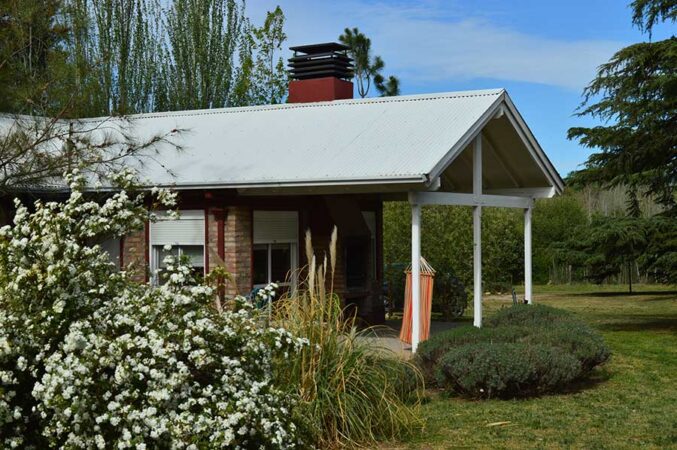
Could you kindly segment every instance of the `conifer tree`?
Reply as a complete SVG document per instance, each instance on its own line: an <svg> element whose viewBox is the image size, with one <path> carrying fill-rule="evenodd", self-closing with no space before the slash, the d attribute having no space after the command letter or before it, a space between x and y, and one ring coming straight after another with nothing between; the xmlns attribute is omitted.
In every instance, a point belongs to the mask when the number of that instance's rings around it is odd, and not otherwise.
<svg viewBox="0 0 677 450"><path fill-rule="evenodd" d="M604 185L627 185L632 192L629 207L632 215L636 216L638 211L637 195L641 193L652 196L664 206L666 214L673 216L677 214L675 187L677 183L677 39L674 35L664 40L638 43L619 50L607 63L600 66L596 77L584 91L584 100L578 115L600 119L604 124L593 127L581 127L571 128L568 133L569 138L578 139L581 144L596 150L589 158L584 168L576 177L579 181L598 182ZM650 37L654 26L661 22L674 23L677 18L677 3L673 0L636 0L631 4L634 24Z"/></svg>
<svg viewBox="0 0 677 450"><path fill-rule="evenodd" d="M353 58L354 72L358 94L363 98L367 96L373 84L381 96L395 96L400 94L399 80L394 76L389 76L387 81L381 73L385 67L385 63L380 56L373 56L371 48L371 40L357 28L346 28L343 34L339 36L339 41L350 48L349 52Z"/></svg>

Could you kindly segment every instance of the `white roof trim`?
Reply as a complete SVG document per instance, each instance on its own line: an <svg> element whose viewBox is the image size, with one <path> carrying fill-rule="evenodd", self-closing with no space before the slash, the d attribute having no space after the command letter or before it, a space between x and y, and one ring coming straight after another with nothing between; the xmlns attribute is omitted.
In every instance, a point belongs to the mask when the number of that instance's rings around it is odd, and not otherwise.
<svg viewBox="0 0 677 450"><path fill-rule="evenodd" d="M460 154L472 141L477 135L495 115L496 111L506 95L505 91L501 89L501 94L495 101L490 108L488 108L480 118L449 151L436 165L429 173L428 175L430 179L438 178L444 171Z"/></svg>
<svg viewBox="0 0 677 450"><path fill-rule="evenodd" d="M440 176L491 120L499 113L505 113L524 144L541 170L546 176L559 195L564 190L564 182L541 147L505 90L502 90L501 96L495 102L451 149L445 156L430 172L429 178L434 179Z"/></svg>
<svg viewBox="0 0 677 450"><path fill-rule="evenodd" d="M507 116L517 131L524 144L529 150L541 169L546 175L551 183L556 188L557 192L561 194L564 188L564 182L552 163L545 153L519 112L510 98L506 93L504 100L509 112Z"/></svg>

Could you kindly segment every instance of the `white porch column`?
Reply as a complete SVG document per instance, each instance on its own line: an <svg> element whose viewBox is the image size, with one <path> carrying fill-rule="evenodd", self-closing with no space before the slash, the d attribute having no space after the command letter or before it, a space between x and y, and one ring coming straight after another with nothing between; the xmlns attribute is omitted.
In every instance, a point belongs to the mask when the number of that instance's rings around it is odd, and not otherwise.
<svg viewBox="0 0 677 450"><path fill-rule="evenodd" d="M420 245L420 230L421 208L416 199L415 194L411 194L410 198L412 214L411 243L411 266L412 280L411 284L412 292L412 353L416 353L420 338L420 318L421 314L420 301L420 258L421 254Z"/></svg>
<svg viewBox="0 0 677 450"><path fill-rule="evenodd" d="M481 238L481 222L482 208L479 204L473 207L473 259L474 279L473 298L474 304L473 323L475 327L482 327L482 261ZM480 132L474 141L473 164L473 194L478 197L482 195L482 136Z"/></svg>
<svg viewBox="0 0 677 450"><path fill-rule="evenodd" d="M525 290L525 299L528 304L532 304L533 300L532 295L532 207L529 207L524 210L524 274L525 278L524 282Z"/></svg>

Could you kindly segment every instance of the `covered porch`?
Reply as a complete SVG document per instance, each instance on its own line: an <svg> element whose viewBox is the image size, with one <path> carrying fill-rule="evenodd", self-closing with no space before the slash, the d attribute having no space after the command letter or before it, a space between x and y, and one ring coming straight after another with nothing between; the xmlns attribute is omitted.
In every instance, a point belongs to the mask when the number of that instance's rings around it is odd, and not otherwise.
<svg viewBox="0 0 677 450"><path fill-rule="evenodd" d="M522 300L529 304L533 303L532 276L532 215L535 199L553 197L563 190L563 183L512 103L507 95L504 101L487 111L488 115L469 130L465 139L458 141L456 149L452 148L446 161L442 161L431 174L430 188L423 190L412 190L406 193L411 212L411 293L412 317L411 323L412 337L410 351L415 353L421 340L422 318L422 293L420 284L421 258L421 237L425 230L421 213L422 207L429 205L463 206L472 208L473 248L473 277L471 301L473 325L481 328L483 319L482 230L482 212L484 208L508 208L521 210L523 215L523 231L524 291ZM432 322L431 334L454 327L454 323Z"/></svg>

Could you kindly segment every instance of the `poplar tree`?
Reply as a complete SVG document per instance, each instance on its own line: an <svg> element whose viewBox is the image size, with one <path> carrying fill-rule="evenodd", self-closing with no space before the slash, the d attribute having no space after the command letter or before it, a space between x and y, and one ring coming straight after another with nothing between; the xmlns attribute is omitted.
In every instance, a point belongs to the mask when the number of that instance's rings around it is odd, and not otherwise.
<svg viewBox="0 0 677 450"><path fill-rule="evenodd" d="M164 49L166 62L166 70L163 74L162 81L166 90L158 109L163 110L214 108L227 106L232 93L238 60L237 56L245 25L244 2L233 0L173 0L166 14L165 23L167 38Z"/></svg>
<svg viewBox="0 0 677 450"><path fill-rule="evenodd" d="M251 103L256 104L274 104L282 102L287 91L288 79L284 61L280 55L286 36L284 29L285 15L278 5L273 11L267 13L264 23L261 27L252 30L255 41L256 58L252 70L253 79Z"/></svg>
<svg viewBox="0 0 677 450"><path fill-rule="evenodd" d="M116 114L122 115L153 110L155 105L153 91L157 81L158 68L162 63L159 52L160 38L160 0L66 0L64 13L71 35L66 50L69 54L72 66L73 92L76 96L74 114L83 116Z"/></svg>

